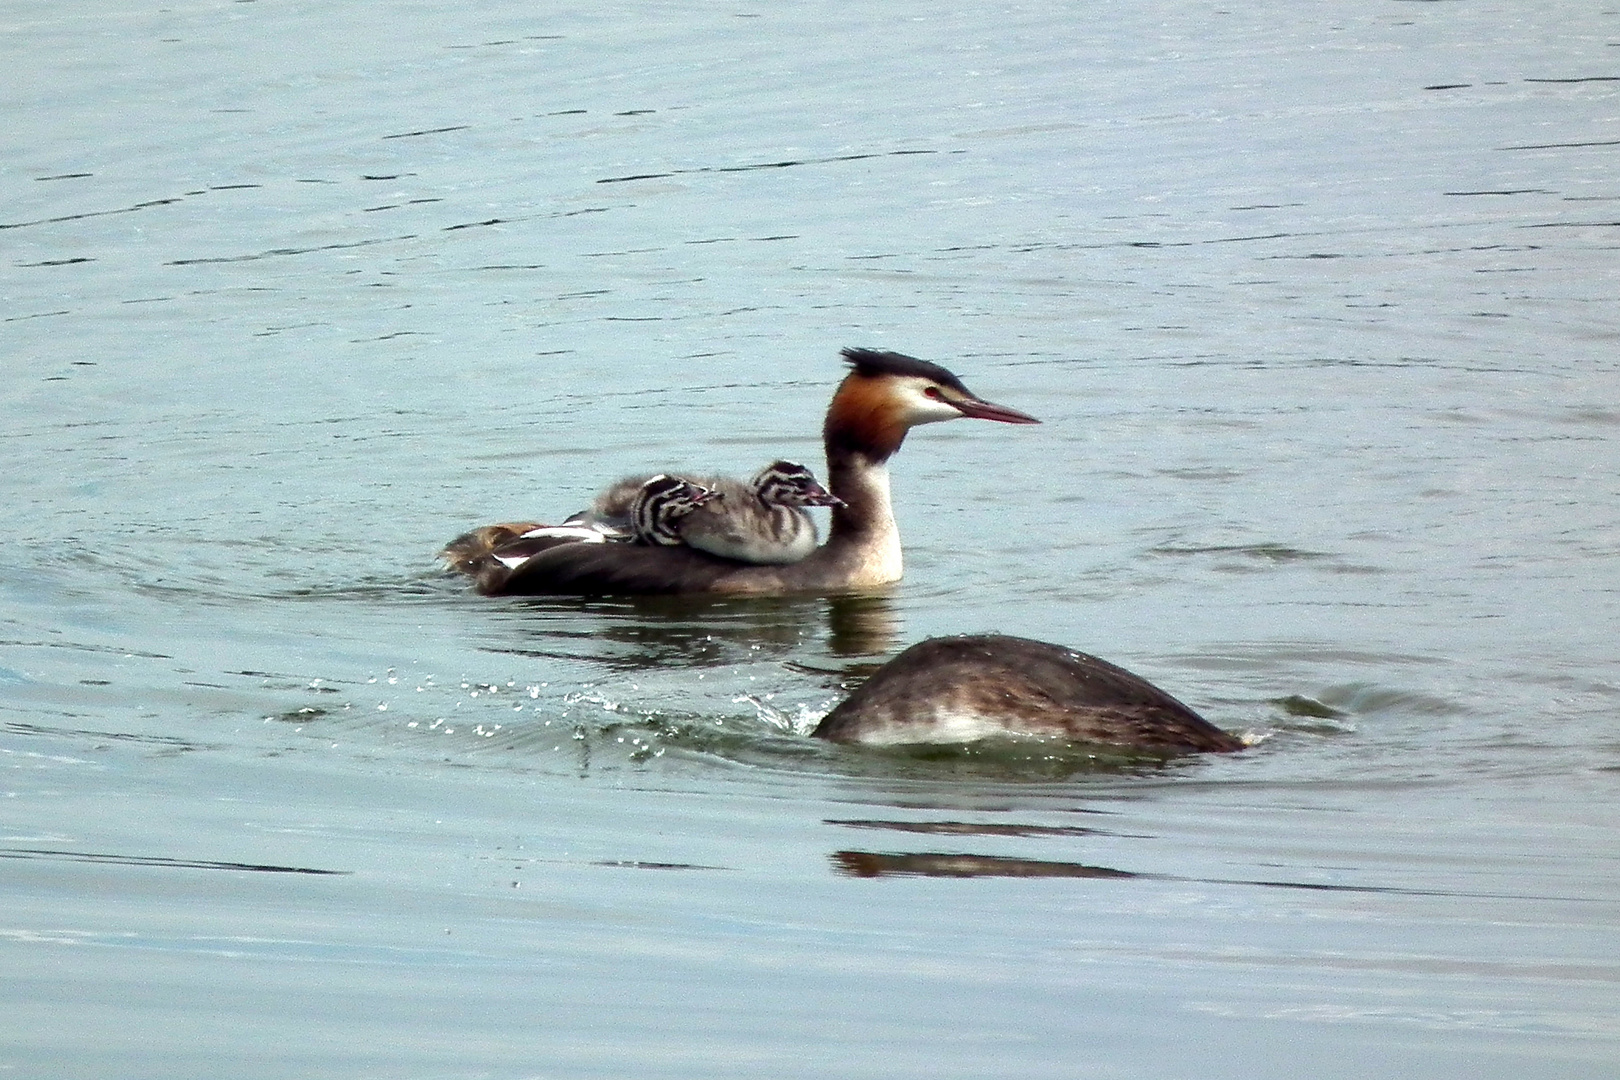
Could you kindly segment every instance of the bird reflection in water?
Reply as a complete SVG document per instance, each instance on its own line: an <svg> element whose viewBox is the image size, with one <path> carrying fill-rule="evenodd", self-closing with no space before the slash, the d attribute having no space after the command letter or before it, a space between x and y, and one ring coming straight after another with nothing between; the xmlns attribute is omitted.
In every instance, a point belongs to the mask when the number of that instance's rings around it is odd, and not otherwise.
<svg viewBox="0 0 1620 1080"><path fill-rule="evenodd" d="M1050 826L1009 823L983 823L952 821L895 821L875 819L825 819L825 824L861 829L878 829L897 832L955 836L974 835L1025 837L1050 836L1083 836L1098 835L1117 836L1121 834L1079 826Z"/></svg>
<svg viewBox="0 0 1620 1080"><path fill-rule="evenodd" d="M889 876L951 877L1088 878L1123 879L1138 877L1134 873L1110 868L1065 862L980 855L939 853L890 853L842 850L833 853L831 857L835 871L847 876L869 878Z"/></svg>
<svg viewBox="0 0 1620 1080"><path fill-rule="evenodd" d="M911 876L946 877L994 877L1135 878L1137 874L1104 867L1061 861L954 853L920 852L885 852L838 850L830 856L836 873L856 877ZM826 819L825 824L862 829L945 836L1056 837L1115 835L1103 830L1077 826L1053 826L1011 822L931 821L868 819Z"/></svg>
<svg viewBox="0 0 1620 1080"><path fill-rule="evenodd" d="M711 667L734 663L743 655L786 658L802 650L808 636L824 628L827 651L838 657L879 657L893 650L902 630L901 618L887 589L832 596L718 598L703 596L652 597L628 599L526 598L520 602L526 612L551 617L514 623L497 651L528 657L596 664L622 671Z"/></svg>

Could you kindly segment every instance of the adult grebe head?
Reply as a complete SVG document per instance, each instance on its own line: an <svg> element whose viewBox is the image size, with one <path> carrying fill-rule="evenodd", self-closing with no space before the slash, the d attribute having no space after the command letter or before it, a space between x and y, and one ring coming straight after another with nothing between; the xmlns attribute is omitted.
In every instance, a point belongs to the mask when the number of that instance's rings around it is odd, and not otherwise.
<svg viewBox="0 0 1620 1080"><path fill-rule="evenodd" d="M910 428L924 424L964 418L976 418L1016 424L1035 424L1041 421L1018 410L988 402L972 393L956 376L942 366L899 353L861 348L844 348L841 354L852 368L835 393L826 417L824 435L829 456L839 451L860 453L874 464L885 460L898 450Z"/></svg>

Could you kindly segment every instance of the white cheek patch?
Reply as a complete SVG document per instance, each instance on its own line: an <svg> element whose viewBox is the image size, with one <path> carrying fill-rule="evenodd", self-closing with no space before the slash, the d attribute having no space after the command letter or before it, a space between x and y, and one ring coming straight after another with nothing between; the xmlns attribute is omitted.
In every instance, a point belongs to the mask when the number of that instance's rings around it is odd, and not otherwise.
<svg viewBox="0 0 1620 1080"><path fill-rule="evenodd" d="M905 405L905 416L909 426L913 426L962 418L963 414L953 406L944 401L929 396L926 391L932 384L922 380L907 381L900 385Z"/></svg>

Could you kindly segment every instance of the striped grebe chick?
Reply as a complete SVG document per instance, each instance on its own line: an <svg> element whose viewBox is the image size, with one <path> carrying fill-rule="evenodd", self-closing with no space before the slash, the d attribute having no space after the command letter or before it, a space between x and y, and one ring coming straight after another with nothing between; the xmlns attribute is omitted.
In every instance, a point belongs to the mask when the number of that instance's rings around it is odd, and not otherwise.
<svg viewBox="0 0 1620 1080"><path fill-rule="evenodd" d="M904 569L900 541L891 503L887 464L914 426L969 417L1021 425L1039 423L1033 416L977 398L954 374L937 364L896 353L869 349L844 349L843 356L851 368L833 395L823 427L829 492L843 503L833 508L828 539L802 560L784 565L751 565L686 546L563 543L508 567L488 553L460 552L455 566L474 578L485 595L527 594L604 595L702 593L740 595L843 592L886 585L899 580Z"/></svg>
<svg viewBox="0 0 1620 1080"><path fill-rule="evenodd" d="M680 533L688 545L717 556L754 564L786 564L799 562L813 552L820 541L816 525L804 507L839 507L843 502L825 489L806 466L778 459L760 470L745 485L719 478L713 482L725 499L702 507L685 520Z"/></svg>
<svg viewBox="0 0 1620 1080"><path fill-rule="evenodd" d="M744 483L728 477L700 477L693 480L723 497L706 503L679 521L675 528L683 542L694 548L740 562L765 565L795 563L809 555L819 542L816 524L803 507L841 505L841 500L830 494L804 465L780 460L766 466ZM596 499L591 510L570 520L608 525L629 521L630 505L644 480L632 477L618 482Z"/></svg>
<svg viewBox="0 0 1620 1080"><path fill-rule="evenodd" d="M902 651L823 718L812 736L834 742L878 745L965 743L996 737L1052 737L1075 743L1114 746L1159 753L1240 750L1245 741L1212 725L1187 706L1139 676L1099 658L1042 641L999 635L965 635L928 639Z"/></svg>
<svg viewBox="0 0 1620 1080"><path fill-rule="evenodd" d="M648 546L678 546L682 544L681 528L685 520L701 507L723 497L718 491L683 478L659 474L648 479L640 485L629 506L630 534L635 543Z"/></svg>

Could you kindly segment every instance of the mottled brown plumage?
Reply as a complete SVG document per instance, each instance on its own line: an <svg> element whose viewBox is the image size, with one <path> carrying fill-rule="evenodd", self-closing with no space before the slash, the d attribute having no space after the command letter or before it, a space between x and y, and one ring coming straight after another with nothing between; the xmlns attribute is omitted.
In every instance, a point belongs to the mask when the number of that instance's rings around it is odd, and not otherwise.
<svg viewBox="0 0 1620 1080"><path fill-rule="evenodd" d="M542 527L537 522L505 523L482 526L464 533L447 544L439 553L447 569L475 576L483 564L488 561L493 551L515 540L530 531Z"/></svg>

